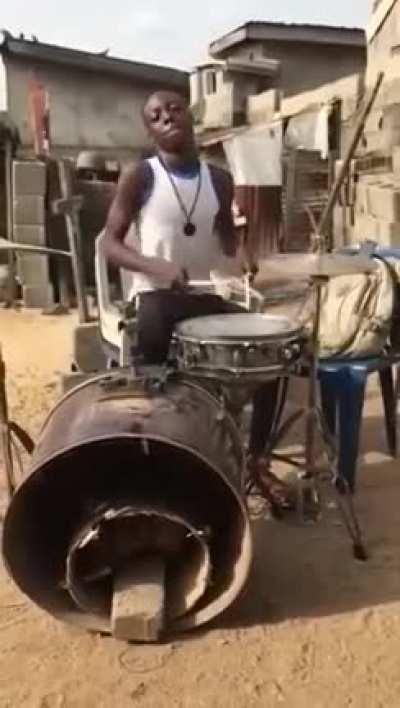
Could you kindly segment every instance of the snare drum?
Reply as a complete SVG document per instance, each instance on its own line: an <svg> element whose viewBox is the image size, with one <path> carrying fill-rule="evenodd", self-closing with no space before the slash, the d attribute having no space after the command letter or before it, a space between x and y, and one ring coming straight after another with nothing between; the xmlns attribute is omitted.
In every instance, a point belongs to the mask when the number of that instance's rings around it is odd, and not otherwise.
<svg viewBox="0 0 400 708"><path fill-rule="evenodd" d="M303 347L302 329L287 318L255 313L240 313L202 317L185 321L177 326L174 337L174 347L179 369L184 372L195 376L221 380L263 381L283 375L301 358Z"/></svg>

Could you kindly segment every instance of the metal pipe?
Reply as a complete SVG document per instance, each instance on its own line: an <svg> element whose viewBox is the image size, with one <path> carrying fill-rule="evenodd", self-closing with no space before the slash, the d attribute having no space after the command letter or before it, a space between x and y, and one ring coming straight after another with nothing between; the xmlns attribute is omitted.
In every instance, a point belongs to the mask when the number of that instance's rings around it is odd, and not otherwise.
<svg viewBox="0 0 400 708"><path fill-rule="evenodd" d="M3 455L4 465L6 477L7 489L9 500L11 500L15 489L15 485L13 461L11 443L10 427L9 423L7 397L6 392L6 370L0 347L0 425L1 447Z"/></svg>
<svg viewBox="0 0 400 708"><path fill-rule="evenodd" d="M40 255L45 255L56 256L71 259L71 253L67 251L45 247L46 246L39 246L11 241L9 241L0 237L0 250L14 252L23 252L35 254Z"/></svg>

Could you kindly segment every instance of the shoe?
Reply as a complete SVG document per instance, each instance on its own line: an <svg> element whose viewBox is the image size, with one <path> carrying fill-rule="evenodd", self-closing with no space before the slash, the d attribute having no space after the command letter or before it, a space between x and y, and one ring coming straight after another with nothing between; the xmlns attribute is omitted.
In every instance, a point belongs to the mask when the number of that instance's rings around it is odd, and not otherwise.
<svg viewBox="0 0 400 708"><path fill-rule="evenodd" d="M296 494L293 488L275 476L271 471L269 462L266 458L249 456L247 462L247 467L250 477L255 483L263 495L275 510L286 511L292 511L296 509Z"/></svg>

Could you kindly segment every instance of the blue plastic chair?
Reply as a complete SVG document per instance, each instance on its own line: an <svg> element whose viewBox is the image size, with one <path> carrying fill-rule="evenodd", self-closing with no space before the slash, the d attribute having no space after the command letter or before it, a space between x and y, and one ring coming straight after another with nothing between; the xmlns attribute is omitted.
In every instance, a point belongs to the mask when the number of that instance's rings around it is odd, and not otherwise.
<svg viewBox="0 0 400 708"><path fill-rule="evenodd" d="M362 360L343 361L335 360L320 362L319 371L322 405L325 418L331 433L337 435L339 451L338 472L339 476L346 480L353 492L356 486L357 465L359 454L359 445L367 381L369 376L374 373L379 373L384 408L388 448L391 456L396 459L398 452L397 419L397 398L392 365L400 363L400 355L374 358Z"/></svg>
<svg viewBox="0 0 400 708"><path fill-rule="evenodd" d="M392 457L396 459L398 452L397 419L397 406L398 386L395 385L393 367L400 364L400 352L378 357L356 360L328 360L319 362L319 371L322 405L327 424L332 434L338 435L339 451L338 474L347 481L351 489L355 492L360 435L368 376L374 373L379 373L385 416L386 429L389 451ZM400 249L391 249L371 248L369 253L400 259ZM359 248L350 248L343 252L357 252Z"/></svg>

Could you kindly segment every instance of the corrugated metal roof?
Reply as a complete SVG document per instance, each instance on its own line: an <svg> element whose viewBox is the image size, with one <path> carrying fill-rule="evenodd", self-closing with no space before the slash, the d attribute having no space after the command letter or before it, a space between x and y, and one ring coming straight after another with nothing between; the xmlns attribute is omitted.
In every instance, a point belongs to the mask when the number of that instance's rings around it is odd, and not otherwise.
<svg viewBox="0 0 400 708"><path fill-rule="evenodd" d="M11 57L33 61L52 63L92 72L101 72L152 83L160 87L164 86L187 91L189 74L187 72L172 68L150 64L131 61L108 56L104 53L99 54L23 39L17 39L5 31L4 41L0 46L0 53L4 58Z"/></svg>

